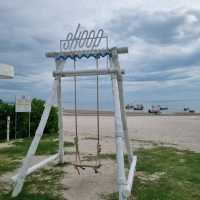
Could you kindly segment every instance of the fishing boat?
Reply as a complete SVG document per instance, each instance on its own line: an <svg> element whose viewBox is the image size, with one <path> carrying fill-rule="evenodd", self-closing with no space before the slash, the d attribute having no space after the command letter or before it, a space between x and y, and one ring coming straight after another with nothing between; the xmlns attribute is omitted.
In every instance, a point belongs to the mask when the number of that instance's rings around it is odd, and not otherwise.
<svg viewBox="0 0 200 200"><path fill-rule="evenodd" d="M131 104L127 104L125 107L126 110L129 110L134 109L134 106Z"/></svg>
<svg viewBox="0 0 200 200"><path fill-rule="evenodd" d="M134 106L134 110L141 111L145 108L144 107L142 104L136 104L138 105Z"/></svg>
<svg viewBox="0 0 200 200"><path fill-rule="evenodd" d="M195 110L190 109L189 107L185 107L184 110L184 112L195 113Z"/></svg>
<svg viewBox="0 0 200 200"><path fill-rule="evenodd" d="M124 107L128 110L142 111L144 108L145 107L141 104L132 105L134 104L132 104L128 104Z"/></svg>
<svg viewBox="0 0 200 200"><path fill-rule="evenodd" d="M150 113L156 114L160 114L161 112L160 111L160 107L158 106L151 106L151 108L147 111Z"/></svg>
<svg viewBox="0 0 200 200"><path fill-rule="evenodd" d="M184 107L184 111L187 112L190 110L189 107Z"/></svg>
<svg viewBox="0 0 200 200"><path fill-rule="evenodd" d="M161 111L166 110L168 110L168 107L164 106L162 106L158 105L158 108L159 106Z"/></svg>

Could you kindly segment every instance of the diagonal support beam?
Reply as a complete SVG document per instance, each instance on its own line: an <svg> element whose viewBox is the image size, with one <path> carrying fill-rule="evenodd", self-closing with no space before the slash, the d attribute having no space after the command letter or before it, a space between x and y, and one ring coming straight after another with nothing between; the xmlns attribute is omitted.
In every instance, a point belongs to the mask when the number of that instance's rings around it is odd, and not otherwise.
<svg viewBox="0 0 200 200"><path fill-rule="evenodd" d="M131 165L130 166L128 177L127 182L126 191L128 196L130 196L134 180L135 170L136 172L136 167L137 157L135 156L133 156Z"/></svg>
<svg viewBox="0 0 200 200"><path fill-rule="evenodd" d="M112 82L112 88L114 100L114 104L115 116L114 114L115 120L115 139L116 145L117 163L117 183L119 195L119 200L127 200L125 192L126 182L124 166L124 151L123 153L124 145L124 139L123 126L121 117L120 100L119 93L119 89L117 79L117 75L113 75L111 76Z"/></svg>
<svg viewBox="0 0 200 200"><path fill-rule="evenodd" d="M50 97L48 101L46 102L44 110L42 115L41 120L37 129L36 132L35 136L33 140L26 156L20 169L14 185L14 189L12 193L12 197L16 197L21 191L24 184L25 178L29 167L34 155L35 155L40 140L43 134L43 132L47 122L55 96L55 90L56 82L54 81L52 92Z"/></svg>
<svg viewBox="0 0 200 200"><path fill-rule="evenodd" d="M113 49L112 56L112 60L113 66L117 69L119 73L117 74L117 78L119 90L120 104L121 112L121 116L123 124L124 135L126 148L128 153L129 163L131 164L133 156L133 151L130 143L128 131L127 121L125 109L124 104L124 98L123 83L123 79L121 71L120 62L119 64L118 54L116 49Z"/></svg>
<svg viewBox="0 0 200 200"><path fill-rule="evenodd" d="M43 160L40 162L36 164L29 168L26 174L26 176L29 175L37 170L41 168L50 162L51 162L57 159L59 155L58 154L54 154L56 155L51 156L48 158L44 160ZM16 176L11 177L11 179L15 182L19 176L19 174L14 175Z"/></svg>

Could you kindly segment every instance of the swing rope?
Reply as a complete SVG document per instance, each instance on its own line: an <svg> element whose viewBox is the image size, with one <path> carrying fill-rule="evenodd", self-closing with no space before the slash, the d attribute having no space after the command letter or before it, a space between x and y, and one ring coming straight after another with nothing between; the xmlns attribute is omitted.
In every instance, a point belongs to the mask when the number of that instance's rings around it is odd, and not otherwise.
<svg viewBox="0 0 200 200"><path fill-rule="evenodd" d="M96 91L97 91L96 95L96 99L97 103L96 101L97 109L96 107L97 113L96 112L97 117L97 152L96 161L96 165L101 165L99 157L100 157L101 150L100 139L100 120L99 105L99 76L97 73L96 80ZM99 66L99 61L97 57L96 60L96 68L98 72Z"/></svg>
<svg viewBox="0 0 200 200"><path fill-rule="evenodd" d="M100 157L101 150L100 139L100 127L99 104L99 75L97 75L96 78L96 92L97 90L96 97L96 106L97 124L97 148L96 161L96 165L82 164L81 161L79 148L78 129L78 121L77 102L77 78L78 77L74 76L74 102L75 120L75 133L74 142L75 146L76 162L73 164L79 175L80 175L79 167L80 168L84 170L86 167L93 168L96 174L97 172L98 174L98 168L102 167L101 166ZM97 57L96 59L96 65L97 71L99 68L99 61ZM74 57L74 71L76 71L76 60Z"/></svg>
<svg viewBox="0 0 200 200"><path fill-rule="evenodd" d="M77 78L78 77L74 76L74 103L75 119L75 134L74 141L76 152L76 163L79 163L80 165L81 162L79 149L78 134L78 126L77 111ZM76 70L76 60L74 57L74 73Z"/></svg>

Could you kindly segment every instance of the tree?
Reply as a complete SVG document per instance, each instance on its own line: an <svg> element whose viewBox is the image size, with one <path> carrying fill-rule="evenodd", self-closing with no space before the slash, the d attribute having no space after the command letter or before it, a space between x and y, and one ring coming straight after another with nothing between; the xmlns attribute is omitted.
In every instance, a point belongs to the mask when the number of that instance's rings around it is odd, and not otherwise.
<svg viewBox="0 0 200 200"><path fill-rule="evenodd" d="M6 124L7 116L11 116L10 133L10 138L14 138L15 134L15 106L4 102L0 99L0 138L1 140L6 138ZM33 99L32 102L31 122L30 127L31 125L31 136L34 136L36 130L39 124L44 108L44 101L39 99ZM28 125L29 121L28 118L28 113L18 113L17 116L17 128L16 126L17 132L17 138L21 138L29 136L28 135ZM58 108L52 107L46 126L44 132L44 134L50 134L57 133L58 129L58 122L57 109Z"/></svg>

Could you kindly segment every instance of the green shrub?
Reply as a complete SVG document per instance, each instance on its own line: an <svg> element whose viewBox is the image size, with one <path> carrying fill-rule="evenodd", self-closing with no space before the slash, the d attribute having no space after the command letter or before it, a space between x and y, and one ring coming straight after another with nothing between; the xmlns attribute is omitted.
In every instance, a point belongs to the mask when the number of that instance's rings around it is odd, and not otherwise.
<svg viewBox="0 0 200 200"><path fill-rule="evenodd" d="M6 126L7 116L10 116L11 120L10 129L10 138L14 138L15 136L15 105L13 105L6 103L1 100L0 101L0 140L4 140L6 137ZM31 136L34 136L37 128L39 124L44 107L45 102L42 100L38 99L34 99L33 98L32 103L31 121L30 128ZM29 113L17 113L17 124L16 128L17 134L17 138L23 138L28 136L28 130L29 124L28 126L29 120ZM44 132L46 134L56 133L58 130L58 125L57 108L53 107L52 107Z"/></svg>

